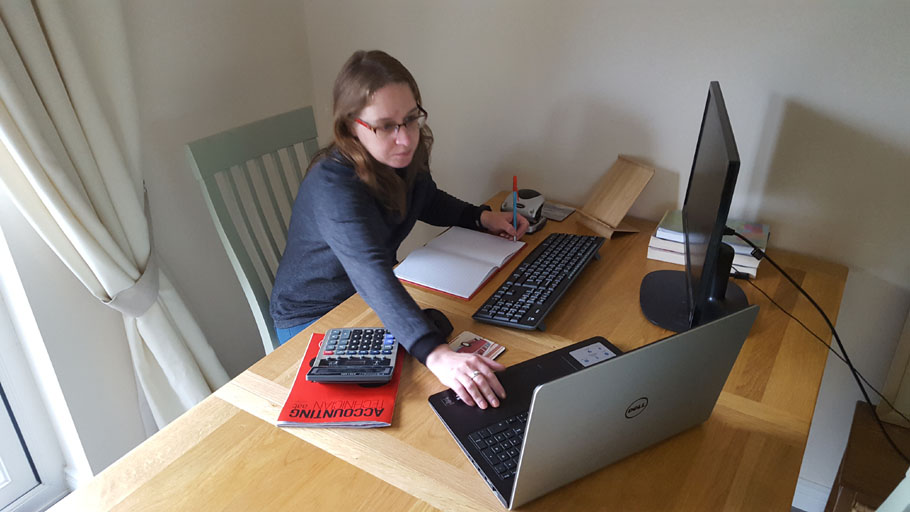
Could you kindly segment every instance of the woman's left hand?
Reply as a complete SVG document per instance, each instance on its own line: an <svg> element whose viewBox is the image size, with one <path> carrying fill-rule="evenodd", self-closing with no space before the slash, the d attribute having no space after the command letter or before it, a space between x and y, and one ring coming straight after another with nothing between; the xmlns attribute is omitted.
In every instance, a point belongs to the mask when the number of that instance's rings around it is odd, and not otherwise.
<svg viewBox="0 0 910 512"><path fill-rule="evenodd" d="M483 211L480 218L481 225L488 231L494 234L510 239L514 238L519 239L526 233L529 227L529 221L522 215L517 215L517 231L513 226L513 212L505 212Z"/></svg>

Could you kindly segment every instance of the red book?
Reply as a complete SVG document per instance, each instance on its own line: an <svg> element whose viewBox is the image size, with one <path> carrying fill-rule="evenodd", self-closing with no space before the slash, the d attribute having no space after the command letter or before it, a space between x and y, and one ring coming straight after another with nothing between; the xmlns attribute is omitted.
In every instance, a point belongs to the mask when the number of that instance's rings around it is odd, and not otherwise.
<svg viewBox="0 0 910 512"><path fill-rule="evenodd" d="M311 363L317 356L324 333L314 333L311 337L306 352L287 399L276 423L279 427L345 427L364 428L390 426L404 359L404 350L399 350L392 378L387 384L373 385L326 383L316 383L305 380Z"/></svg>

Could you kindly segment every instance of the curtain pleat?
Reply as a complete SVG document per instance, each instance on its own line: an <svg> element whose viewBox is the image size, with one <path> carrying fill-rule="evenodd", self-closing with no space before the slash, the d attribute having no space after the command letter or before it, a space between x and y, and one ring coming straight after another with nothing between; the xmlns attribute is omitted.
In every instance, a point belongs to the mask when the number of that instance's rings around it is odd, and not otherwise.
<svg viewBox="0 0 910 512"><path fill-rule="evenodd" d="M98 300L124 313L125 340L128 344L137 378L158 428L169 423L229 379L200 328L165 274L155 265L149 218L143 195L142 173L124 145L129 141L137 141L136 113L122 14L116 0L79 1L80 20L92 24L93 50L100 49L105 55L83 54L70 26L72 18L62 11L69 6L60 2L0 2L0 138L17 164L17 168L0 167L0 180L25 218L70 270ZM116 112L104 109L99 96L86 63L105 66L105 76L116 76L118 98L132 104L117 103ZM142 279L145 272L155 272L157 279Z"/></svg>

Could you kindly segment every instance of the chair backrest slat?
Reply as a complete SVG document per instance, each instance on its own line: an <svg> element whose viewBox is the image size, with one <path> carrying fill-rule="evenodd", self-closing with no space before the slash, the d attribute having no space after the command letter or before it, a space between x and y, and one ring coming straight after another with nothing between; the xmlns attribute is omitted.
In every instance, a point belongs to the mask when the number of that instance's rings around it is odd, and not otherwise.
<svg viewBox="0 0 910 512"><path fill-rule="evenodd" d="M245 266L245 275L255 288L263 290L266 295L270 292L271 287L268 283L272 280L267 271L267 262L265 253L257 235L257 224L251 221L249 210L249 189L245 181L238 181L238 174L244 174L240 168L236 167L225 172L215 175L224 198L229 215L226 228L236 232L240 241L238 257L241 261L249 263Z"/></svg>
<svg viewBox="0 0 910 512"><path fill-rule="evenodd" d="M298 181L302 181L303 177L303 174L296 150L293 149L288 152L291 162L296 174ZM306 152L308 159L312 157L312 153L307 149Z"/></svg>
<svg viewBox="0 0 910 512"><path fill-rule="evenodd" d="M239 127L189 143L186 147L191 166L201 186L211 215L252 310L266 354L277 346L277 339L268 309L268 302L278 265L286 244L291 211L298 187L304 176L306 165L318 149L312 107L306 107ZM303 155L298 155L298 148L303 149Z"/></svg>
<svg viewBox="0 0 910 512"><path fill-rule="evenodd" d="M278 176L281 181L281 187L285 192L285 194L288 204L292 205L294 200L293 193L289 185L284 167L281 162L280 154L277 151L270 154L276 167ZM278 217L284 226L286 232L289 228L289 218L286 222L284 216L276 201L274 196L272 196L273 203ZM289 148L288 154L294 153L293 148ZM298 178L298 182L302 180L302 178Z"/></svg>
<svg viewBox="0 0 910 512"><path fill-rule="evenodd" d="M264 231L267 238L272 253L278 252L273 236L267 225L264 224L265 217L255 188L253 184L249 166L245 162L241 167L243 177L244 177L250 199L245 202L245 207L242 208L244 225L247 230L255 241L254 248L264 266L270 282L274 282L274 276L269 268L266 253L262 244L258 239ZM255 227L251 221L251 218L255 219L257 224ZM250 215L250 209L254 210L253 215Z"/></svg>

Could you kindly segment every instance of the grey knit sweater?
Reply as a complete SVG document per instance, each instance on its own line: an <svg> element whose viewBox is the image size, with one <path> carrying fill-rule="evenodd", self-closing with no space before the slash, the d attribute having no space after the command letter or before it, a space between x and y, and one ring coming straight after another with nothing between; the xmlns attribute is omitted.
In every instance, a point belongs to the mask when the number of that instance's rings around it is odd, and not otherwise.
<svg viewBox="0 0 910 512"><path fill-rule="evenodd" d="M277 328L289 328L320 317L355 293L359 293L408 352L422 362L435 347L444 342L393 273L398 248L418 220L437 226L460 226L478 230L481 208L460 200L438 189L429 172L413 173L407 196L407 210L403 219L390 213L373 197L366 186L357 177L352 166L336 154L316 162L302 182L293 207L287 245L278 269L271 297L270 310ZM407 170L395 170L405 179Z"/></svg>

